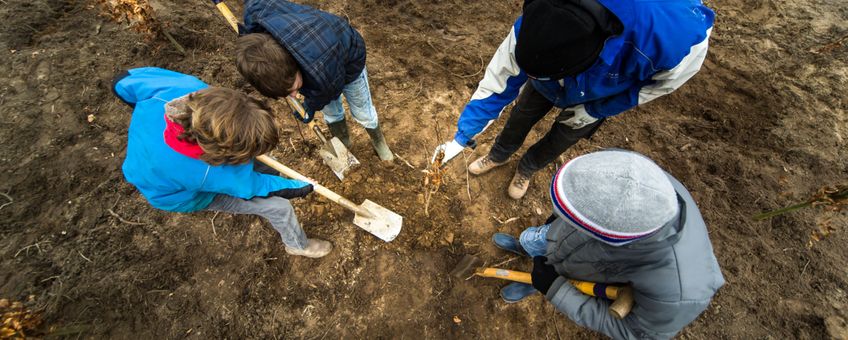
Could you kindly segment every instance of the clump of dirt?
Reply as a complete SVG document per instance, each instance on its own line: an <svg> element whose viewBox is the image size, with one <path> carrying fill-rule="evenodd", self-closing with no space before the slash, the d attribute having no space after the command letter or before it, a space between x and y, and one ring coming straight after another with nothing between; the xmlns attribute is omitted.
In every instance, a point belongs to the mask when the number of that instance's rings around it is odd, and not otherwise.
<svg viewBox="0 0 848 340"><path fill-rule="evenodd" d="M362 128L352 124L352 152L363 162L341 184L319 160L316 139L302 141L293 120L287 120L277 159L356 202L369 199L404 216L404 229L396 240L387 244L352 226L350 213L315 195L294 203L308 235L333 240L335 252L320 260L287 257L276 233L257 217L205 213L171 214L152 209L121 174L130 110L110 94L110 79L124 69L151 64L195 75L209 83L255 93L237 74L232 61L234 34L208 1L150 2L156 18L188 52L184 56L164 40L145 41L143 36L104 16L96 0L6 0L0 11L0 51L7 62L0 65L0 191L9 197L0 202L0 295L17 301L34 294L33 309L43 316L45 325L93 338L206 337L210 338L347 337L437 338L580 337L596 336L568 321L539 296L510 306L497 297L503 282L481 279L457 282L447 274L464 253L516 269L530 270L531 263L496 250L488 241L493 232L519 233L524 227L541 224L550 212L546 188L558 162L535 175L527 198L514 202L505 193L516 162L481 177L466 177L465 163L487 151L503 123L502 119L479 138L480 148L451 160L426 213L422 177L435 147L451 136L452 126L483 74L483 68L519 13L521 2L413 1L304 1L348 19L362 33L368 45L369 82L385 133L398 159L388 164L377 159ZM848 10L834 1L716 0L707 2L718 13L709 56L700 74L677 92L609 120L594 138L567 151L561 161L602 147L621 147L647 154L684 183L696 199L708 224L717 256L728 282L703 316L681 334L687 338L821 338L839 332L846 318L846 233L835 232L808 250L805 246L820 217L816 210L802 211L755 223L751 215L799 201L818 188L840 184L848 174L846 104ZM549 116L528 136L528 146L553 123ZM273 103L277 110L287 110L285 103ZM831 223L846 223L844 213Z"/></svg>

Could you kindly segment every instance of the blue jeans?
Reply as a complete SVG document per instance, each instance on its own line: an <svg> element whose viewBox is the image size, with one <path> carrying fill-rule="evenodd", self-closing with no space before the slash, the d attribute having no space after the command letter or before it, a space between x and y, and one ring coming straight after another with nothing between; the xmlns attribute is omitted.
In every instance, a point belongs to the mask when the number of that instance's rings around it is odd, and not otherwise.
<svg viewBox="0 0 848 340"><path fill-rule="evenodd" d="M547 241L546 236L550 227L550 223L542 226L528 228L520 234L519 241L523 249L527 252L530 257L543 256L546 254L547 246Z"/></svg>
<svg viewBox="0 0 848 340"><path fill-rule="evenodd" d="M353 81L345 85L342 92L350 108L352 116L359 124L368 129L373 129L378 127L378 119L376 110L373 105L367 75L367 69L363 69L362 73ZM337 99L333 100L322 109L324 119L328 124L345 120L341 94Z"/></svg>

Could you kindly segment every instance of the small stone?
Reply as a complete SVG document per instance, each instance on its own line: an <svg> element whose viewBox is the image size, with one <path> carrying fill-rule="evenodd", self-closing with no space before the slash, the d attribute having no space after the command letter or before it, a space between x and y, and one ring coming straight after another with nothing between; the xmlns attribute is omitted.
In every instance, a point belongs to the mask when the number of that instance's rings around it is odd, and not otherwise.
<svg viewBox="0 0 848 340"><path fill-rule="evenodd" d="M846 320L841 317L837 316L831 316L825 319L825 324L827 332L832 339L841 340L848 340L848 323L846 323Z"/></svg>
<svg viewBox="0 0 848 340"><path fill-rule="evenodd" d="M457 316L455 316L457 315L453 316L453 322L458 325L461 324L462 320Z"/></svg>
<svg viewBox="0 0 848 340"><path fill-rule="evenodd" d="M538 215L542 215L542 210L540 208L536 207L535 210L536 214Z"/></svg>
<svg viewBox="0 0 848 340"><path fill-rule="evenodd" d="M87 117L87 121L90 123L93 123L96 118L97 117L93 114L89 114Z"/></svg>
<svg viewBox="0 0 848 340"><path fill-rule="evenodd" d="M452 232L448 232L445 236L444 238L447 243L448 244L452 244L454 240L454 235Z"/></svg>

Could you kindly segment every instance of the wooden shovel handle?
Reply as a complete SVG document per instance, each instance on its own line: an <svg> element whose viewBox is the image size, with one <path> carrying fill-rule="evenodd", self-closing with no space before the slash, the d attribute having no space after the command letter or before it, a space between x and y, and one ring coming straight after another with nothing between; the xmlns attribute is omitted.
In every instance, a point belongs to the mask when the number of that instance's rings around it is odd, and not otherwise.
<svg viewBox="0 0 848 340"><path fill-rule="evenodd" d="M238 34L238 21L227 5L221 0L212 0L212 1L224 17L233 30Z"/></svg>
<svg viewBox="0 0 848 340"><path fill-rule="evenodd" d="M634 301L632 290L629 286L618 286L594 283L585 281L569 280L570 283L583 293L590 296L599 296L614 300L609 309L610 314L619 319L626 317L633 307ZM497 268L481 268L476 271L476 275L484 277L496 278L528 284L532 284L532 278L530 273L509 270Z"/></svg>
<svg viewBox="0 0 848 340"><path fill-rule="evenodd" d="M286 100L290 107L295 113L302 120L306 117L306 113L301 102L298 100L287 95ZM314 122L312 119L307 125L316 135L322 143L326 144L327 140L326 138Z"/></svg>
<svg viewBox="0 0 848 340"><path fill-rule="evenodd" d="M290 178L303 181L312 184L315 192L346 208L363 217L370 218L374 218L374 215L367 210L347 199L339 195L325 187L293 170L280 163L267 155L259 155L256 159L280 172L282 174Z"/></svg>

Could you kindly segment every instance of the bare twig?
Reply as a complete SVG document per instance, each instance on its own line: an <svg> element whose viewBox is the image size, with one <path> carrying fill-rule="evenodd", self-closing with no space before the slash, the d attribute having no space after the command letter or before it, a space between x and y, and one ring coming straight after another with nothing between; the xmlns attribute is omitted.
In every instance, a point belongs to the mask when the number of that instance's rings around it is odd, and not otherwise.
<svg viewBox="0 0 848 340"><path fill-rule="evenodd" d="M562 338L560 334L558 326L557 317L556 313L553 313L552 316L558 340Z"/></svg>
<svg viewBox="0 0 848 340"><path fill-rule="evenodd" d="M180 53L185 56L187 54L185 48L184 50L183 46L178 43L170 33L163 29L162 32L163 34Z"/></svg>
<svg viewBox="0 0 848 340"><path fill-rule="evenodd" d="M294 114L297 110L294 108L287 102L289 108L293 114L290 116L295 122L295 124L302 139L302 142L306 143L306 139L303 133L300 125L302 122L297 119ZM290 142L292 145L292 146L294 150L294 146L293 143L291 143L291 139Z"/></svg>
<svg viewBox="0 0 848 340"><path fill-rule="evenodd" d="M482 57L480 57L481 63L483 67L483 68L472 74L468 74L464 75L455 73L453 72L448 68L434 61L427 59L425 59L426 61L431 63L435 65L449 73L454 76L460 78L468 78L476 76L480 74L485 68L484 61Z"/></svg>
<svg viewBox="0 0 848 340"><path fill-rule="evenodd" d="M14 201L8 194L4 193L0 193L2 196L9 200L9 202L5 203L1 205L0 206L0 210L8 205L12 204Z"/></svg>
<svg viewBox="0 0 848 340"><path fill-rule="evenodd" d="M503 224L505 224L515 221L519 219L518 217L514 217L510 218L504 221Z"/></svg>
<svg viewBox="0 0 848 340"><path fill-rule="evenodd" d="M43 283L44 282L54 279L58 279L61 277L57 275L58 276L52 276L40 281L41 282Z"/></svg>
<svg viewBox="0 0 848 340"><path fill-rule="evenodd" d="M78 253L82 258L91 263L92 263L94 262L85 256L79 251L78 252Z"/></svg>
<svg viewBox="0 0 848 340"><path fill-rule="evenodd" d="M493 215L491 217L501 224L502 225L515 221L519 219L519 217L513 217L506 220L502 220Z"/></svg>
<svg viewBox="0 0 848 340"><path fill-rule="evenodd" d="M803 277L804 274L811 260L808 259L808 260L804 266L801 273L799 277Z"/></svg>
<svg viewBox="0 0 848 340"><path fill-rule="evenodd" d="M24 247L17 251L13 257L14 258L16 258L19 254L25 250L27 251L27 255L30 248L35 247L41 254L41 248L40 250L39 242L34 243L36 244L29 245Z"/></svg>
<svg viewBox="0 0 848 340"><path fill-rule="evenodd" d="M213 232L213 233L216 237L217 235L215 224L215 218L219 215L220 211L217 211L211 219L210 218Z"/></svg>
<svg viewBox="0 0 848 340"><path fill-rule="evenodd" d="M111 209L106 210L114 217L118 219L121 222L129 225L133 225L140 226L147 225L147 223L135 222L129 221L123 218Z"/></svg>
<svg viewBox="0 0 848 340"><path fill-rule="evenodd" d="M412 164L398 154L396 153L394 153L395 156L402 161L409 167L414 170L416 169Z"/></svg>
<svg viewBox="0 0 848 340"><path fill-rule="evenodd" d="M464 148L462 151L463 157L464 155L466 174L466 190L468 197L469 200L472 200L470 188L470 181L469 168L467 154Z"/></svg>
<svg viewBox="0 0 848 340"><path fill-rule="evenodd" d="M831 52L832 51L843 46L844 42L848 39L848 35L846 35L816 49L812 49L811 52L818 54Z"/></svg>
<svg viewBox="0 0 848 340"><path fill-rule="evenodd" d="M496 264L494 264L490 267L499 267L503 265L507 264L513 261L519 257L512 257L508 259Z"/></svg>

